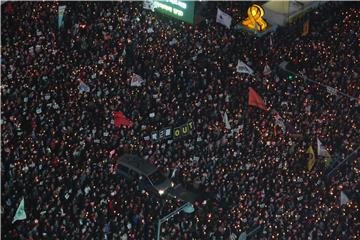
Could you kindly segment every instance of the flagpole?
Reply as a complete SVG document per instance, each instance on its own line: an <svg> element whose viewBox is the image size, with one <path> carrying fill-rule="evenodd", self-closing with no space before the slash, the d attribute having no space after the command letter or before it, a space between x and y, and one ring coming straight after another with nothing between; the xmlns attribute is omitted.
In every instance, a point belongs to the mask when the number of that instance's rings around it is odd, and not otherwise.
<svg viewBox="0 0 360 240"><path fill-rule="evenodd" d="M318 84L323 87L328 87L333 88L333 87L330 86L319 82L311 79L306 76L302 76L294 72L287 69L286 66L290 63L286 61L285 61L280 64L279 63L279 67L285 71L294 75L300 78L310 82ZM334 88L337 91L337 93L338 93L351 99L352 100L356 100L357 98L355 97L342 92Z"/></svg>
<svg viewBox="0 0 360 240"><path fill-rule="evenodd" d="M360 146L350 154L341 162L335 167L327 174L327 178L331 177L332 174L345 163L354 159L359 156L360 150Z"/></svg>
<svg viewBox="0 0 360 240"><path fill-rule="evenodd" d="M243 142L243 146L246 146L246 142L247 144L250 140L250 130L249 132L251 122L250 121L249 116L249 112L250 108L248 102L249 97L250 95L249 90L248 90L250 86L248 82L243 86L246 88L247 95L244 96L246 104L244 104L243 124L243 129L244 137L242 138ZM247 148L243 148L246 150L247 152Z"/></svg>

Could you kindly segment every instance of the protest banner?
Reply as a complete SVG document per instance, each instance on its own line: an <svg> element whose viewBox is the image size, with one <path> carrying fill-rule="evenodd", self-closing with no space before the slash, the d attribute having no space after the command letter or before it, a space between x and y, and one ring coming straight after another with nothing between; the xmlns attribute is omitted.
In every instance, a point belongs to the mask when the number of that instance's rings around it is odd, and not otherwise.
<svg viewBox="0 0 360 240"><path fill-rule="evenodd" d="M191 120L186 123L172 129L171 127L165 127L158 131L155 131L151 132L150 137L151 141L155 142L164 140L165 139L174 139L174 140L182 138L187 136L191 133L194 128L194 122Z"/></svg>

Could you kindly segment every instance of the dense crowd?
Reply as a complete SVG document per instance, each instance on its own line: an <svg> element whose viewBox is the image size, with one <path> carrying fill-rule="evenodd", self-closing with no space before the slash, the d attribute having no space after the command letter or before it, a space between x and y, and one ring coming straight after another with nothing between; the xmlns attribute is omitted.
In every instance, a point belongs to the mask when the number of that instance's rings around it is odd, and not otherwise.
<svg viewBox="0 0 360 240"><path fill-rule="evenodd" d="M195 213L189 214L181 213L162 225L161 239L237 239L241 233L259 229L254 233L255 239L359 239L360 159L351 160L328 178L327 173L360 145L360 115L358 99L360 95L359 33L360 9L357 3L327 2L297 22L260 38L234 28L228 29L215 22L216 8L220 7L238 21L244 14L237 9L250 5L245 2L211 2L205 20L196 25L190 25L143 9L141 2L67 2L63 28L57 29L58 2L11 2L2 5L1 62L1 135L1 199L2 238L7 239L155 239L157 219L183 204L179 201L157 197L141 190L138 180L130 181L116 173L116 159L125 153L137 154L155 165L178 183L202 193L205 198L194 203ZM195 129L191 135L177 141L153 142L146 136L167 126L178 126L190 120L194 121ZM328 148L333 160L330 167L318 156L314 170L308 172L306 152L310 145L316 150L317 137ZM302 75L352 96L331 93L326 87L307 81L302 77L289 78L278 66L284 60L294 65ZM248 105L248 87L254 88L271 110L266 111ZM122 111L133 123L131 127L114 128L113 111ZM255 71L254 75L236 73L236 65L239 58ZM27 218L11 223L23 196ZM287 124L286 130L274 132L275 118L278 113ZM146 80L142 87L131 87L130 82L134 72ZM309 35L302 36L303 19L310 19ZM339 198L341 190L351 201L341 206ZM79 82L87 83L90 92L79 92ZM226 112L231 128L226 128L222 118ZM270 66L271 73L263 73L265 66Z"/></svg>

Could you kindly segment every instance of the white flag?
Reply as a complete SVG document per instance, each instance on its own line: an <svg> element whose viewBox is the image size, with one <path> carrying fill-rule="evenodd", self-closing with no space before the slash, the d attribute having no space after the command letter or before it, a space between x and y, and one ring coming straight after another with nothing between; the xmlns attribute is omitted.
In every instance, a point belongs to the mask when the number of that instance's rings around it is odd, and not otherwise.
<svg viewBox="0 0 360 240"><path fill-rule="evenodd" d="M155 5L154 0L145 0L143 6L144 9L146 9L150 10L154 12L155 8Z"/></svg>
<svg viewBox="0 0 360 240"><path fill-rule="evenodd" d="M173 170L173 171L170 178L172 179L173 178L176 176L177 168L178 168L180 164L178 164Z"/></svg>
<svg viewBox="0 0 360 240"><path fill-rule="evenodd" d="M243 62L240 60L239 59L236 67L236 71L239 73L246 73L252 75L253 75L254 71L248 66Z"/></svg>
<svg viewBox="0 0 360 240"><path fill-rule="evenodd" d="M327 90L329 94L333 95L337 95L337 89L333 88L329 86L327 86Z"/></svg>
<svg viewBox="0 0 360 240"><path fill-rule="evenodd" d="M131 81L130 87L131 86L138 87L143 86L141 85L145 82L142 78L142 77L136 74L133 74Z"/></svg>
<svg viewBox="0 0 360 240"><path fill-rule="evenodd" d="M240 235L238 240L246 240L247 238L247 234L248 233L244 232Z"/></svg>
<svg viewBox="0 0 360 240"><path fill-rule="evenodd" d="M228 118L226 111L223 116L223 121L225 125L226 129L231 129L231 128Z"/></svg>
<svg viewBox="0 0 360 240"><path fill-rule="evenodd" d="M60 29L64 22L63 23L63 18L66 6L65 5L63 6L59 6L58 9L58 28Z"/></svg>
<svg viewBox="0 0 360 240"><path fill-rule="evenodd" d="M18 220L23 220L27 218L24 207L24 198L22 198L22 199L17 210L12 222L13 223Z"/></svg>
<svg viewBox="0 0 360 240"><path fill-rule="evenodd" d="M231 16L222 11L218 8L217 10L217 14L216 21L217 22L225 26L229 29L230 29L232 18Z"/></svg>
<svg viewBox="0 0 360 240"><path fill-rule="evenodd" d="M272 71L271 70L268 64L266 64L264 68L263 73L264 75L268 75L271 74Z"/></svg>
<svg viewBox="0 0 360 240"><path fill-rule="evenodd" d="M342 191L341 190L340 197L340 205L344 205L348 203L349 201L349 199L346 194Z"/></svg>
<svg viewBox="0 0 360 240"><path fill-rule="evenodd" d="M274 116L275 120L275 124L279 126L282 130L285 135L286 131L286 127L284 121L279 114L277 114Z"/></svg>
<svg viewBox="0 0 360 240"><path fill-rule="evenodd" d="M330 154L323 145L317 137L317 152L319 156L330 157Z"/></svg>
<svg viewBox="0 0 360 240"><path fill-rule="evenodd" d="M177 41L174 37L170 42L169 40L169 45L172 46L176 44L177 42Z"/></svg>
<svg viewBox="0 0 360 240"><path fill-rule="evenodd" d="M85 92L90 92L90 87L82 81L80 79L80 83L78 87L80 93Z"/></svg>

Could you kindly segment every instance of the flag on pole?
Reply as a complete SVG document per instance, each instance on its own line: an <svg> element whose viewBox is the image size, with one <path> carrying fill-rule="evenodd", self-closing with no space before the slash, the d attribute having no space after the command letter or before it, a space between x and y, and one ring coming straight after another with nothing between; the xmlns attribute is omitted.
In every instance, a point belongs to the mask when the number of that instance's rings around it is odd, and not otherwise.
<svg viewBox="0 0 360 240"><path fill-rule="evenodd" d="M119 126L123 125L127 127L131 127L132 126L132 122L128 119L126 117L123 113L119 111L120 112L114 112L112 113L114 117L114 123L115 127L121 127Z"/></svg>
<svg viewBox="0 0 360 240"><path fill-rule="evenodd" d="M172 179L173 178L176 176L176 173L180 164L178 164L173 170L170 178Z"/></svg>
<svg viewBox="0 0 360 240"><path fill-rule="evenodd" d="M64 4L63 6L59 6L58 9L58 26L59 30L63 25L64 23L63 19L66 6Z"/></svg>
<svg viewBox="0 0 360 240"><path fill-rule="evenodd" d="M175 37L170 41L169 40L169 45L172 46L176 44L177 42L178 44L178 42Z"/></svg>
<svg viewBox="0 0 360 240"><path fill-rule="evenodd" d="M115 154L116 150L114 149L110 151L109 156L111 159L114 154Z"/></svg>
<svg viewBox="0 0 360 240"><path fill-rule="evenodd" d="M329 86L326 87L328 93L332 95L333 95L337 96L337 89L333 88Z"/></svg>
<svg viewBox="0 0 360 240"><path fill-rule="evenodd" d="M346 204L350 201L346 194L342 191L341 190L340 197L340 205L345 205Z"/></svg>
<svg viewBox="0 0 360 240"><path fill-rule="evenodd" d="M228 128L230 131L231 128L228 118L226 111L223 116L223 121L227 130Z"/></svg>
<svg viewBox="0 0 360 240"><path fill-rule="evenodd" d="M307 36L309 32L309 20L310 19L306 20L303 26L303 31L302 36Z"/></svg>
<svg viewBox="0 0 360 240"><path fill-rule="evenodd" d="M155 5L154 0L145 0L143 4L143 8L149 10L153 11L153 13L155 9Z"/></svg>
<svg viewBox="0 0 360 240"><path fill-rule="evenodd" d="M246 240L247 238L247 234L248 233L245 232L241 233L241 234L238 239L239 240Z"/></svg>
<svg viewBox="0 0 360 240"><path fill-rule="evenodd" d="M274 136L277 136L277 125L275 123L274 128Z"/></svg>
<svg viewBox="0 0 360 240"><path fill-rule="evenodd" d="M5 13L11 15L14 13L14 9L12 4L10 1L8 4L7 2L5 9ZM2 1L2 3L0 4L2 4L6 1Z"/></svg>
<svg viewBox="0 0 360 240"><path fill-rule="evenodd" d="M332 159L330 155L329 156L324 158L325 166L326 168L330 167L332 163Z"/></svg>
<svg viewBox="0 0 360 240"><path fill-rule="evenodd" d="M23 197L19 205L15 215L12 222L13 223L18 220L23 220L27 218L24 207L24 199Z"/></svg>
<svg viewBox="0 0 360 240"><path fill-rule="evenodd" d="M80 80L79 79L80 83L78 87L80 93L85 92L90 92L90 87L82 81Z"/></svg>
<svg viewBox="0 0 360 240"><path fill-rule="evenodd" d="M104 38L105 41L109 40L113 39L112 38L111 34L105 34L103 38Z"/></svg>
<svg viewBox="0 0 360 240"><path fill-rule="evenodd" d="M319 139L318 137L317 140L317 151L318 155L324 157L325 165L325 167L329 167L331 165L332 161L331 155L330 154L327 150L323 145Z"/></svg>
<svg viewBox="0 0 360 240"><path fill-rule="evenodd" d="M271 74L272 71L271 70L268 64L266 64L263 71L263 74L266 76L270 74Z"/></svg>
<svg viewBox="0 0 360 240"><path fill-rule="evenodd" d="M230 236L230 240L237 240L237 235L235 233L231 233Z"/></svg>
<svg viewBox="0 0 360 240"><path fill-rule="evenodd" d="M248 103L249 105L257 107L266 111L268 111L268 110L263 100L262 99L256 92L253 88L249 87L249 96Z"/></svg>
<svg viewBox="0 0 360 240"><path fill-rule="evenodd" d="M285 123L284 121L278 113L276 113L275 117L274 115L275 120L275 124L274 128L275 136L277 135L276 132L276 126L279 126L282 130L284 135L286 132L286 128Z"/></svg>
<svg viewBox="0 0 360 240"><path fill-rule="evenodd" d="M307 167L308 171L311 171L312 170L314 166L316 161L314 151L311 145L306 152L308 155L309 153L308 158Z"/></svg>
<svg viewBox="0 0 360 240"><path fill-rule="evenodd" d="M130 86L138 87L143 86L141 85L145 82L142 77L134 73L131 79L131 82Z"/></svg>
<svg viewBox="0 0 360 240"><path fill-rule="evenodd" d="M240 60L239 59L236 67L236 71L239 73L246 73L252 75L253 75L254 71L242 61Z"/></svg>
<svg viewBox="0 0 360 240"><path fill-rule="evenodd" d="M319 139L318 137L317 139L317 152L319 156L323 156L325 157L330 156L329 152L328 152Z"/></svg>
<svg viewBox="0 0 360 240"><path fill-rule="evenodd" d="M291 134L296 134L296 129L293 127L294 126L289 123L285 121L284 123L285 123L286 130Z"/></svg>
<svg viewBox="0 0 360 240"><path fill-rule="evenodd" d="M218 7L217 12L216 22L221 24L225 26L226 26L229 30L231 25L232 19L232 17L226 13L222 11L221 11Z"/></svg>

